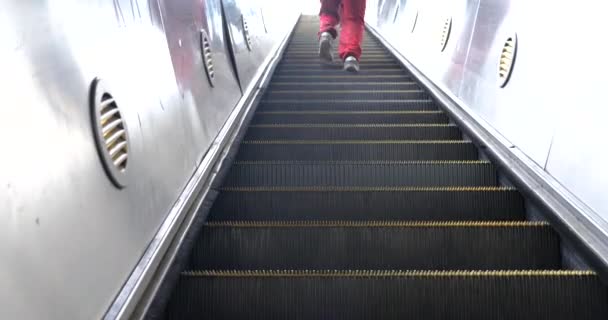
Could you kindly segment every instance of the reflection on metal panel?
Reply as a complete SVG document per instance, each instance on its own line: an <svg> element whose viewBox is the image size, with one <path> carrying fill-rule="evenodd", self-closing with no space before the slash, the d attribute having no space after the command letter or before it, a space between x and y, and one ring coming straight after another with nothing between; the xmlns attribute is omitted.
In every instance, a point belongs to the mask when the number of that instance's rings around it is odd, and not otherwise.
<svg viewBox="0 0 608 320"><path fill-rule="evenodd" d="M8 319L89 319L102 317L143 253L196 167L241 96L224 36L220 1L111 0L97 1L43 1L9 1L0 3L0 63L3 106L0 110L1 143L9 153L1 159L0 178L4 191L0 195L0 258L4 263L0 267L0 317ZM128 130L128 174L123 189L117 188L106 173L96 146L89 98L91 83L98 77L112 88L111 96L120 108L121 121ZM210 86L202 51L200 32L203 28L207 32L213 59L214 87ZM252 73L257 70L270 49L258 51ZM253 36L253 44L274 41L290 30L281 30L277 35L262 41ZM107 149L110 156L126 151L123 147ZM252 21L261 21L259 9L250 13ZM253 22L250 27L264 29L264 24ZM274 23L280 30L280 19L265 19Z"/></svg>
<svg viewBox="0 0 608 320"><path fill-rule="evenodd" d="M553 87L547 87L555 93L554 102L546 106L555 116L555 133L548 159L546 170L600 215L604 220L608 222L608 201L606 195L608 188L608 171L606 167L608 156L608 129L605 123L608 116L608 109L603 98L606 88L608 70L603 42L591 39L603 39L604 30L600 26L601 16L606 12L602 4L591 1L576 2L582 13L575 17L571 14L572 5L559 3L552 7L554 14L544 22L553 26L554 33L545 42L559 38L560 42L553 42L550 48L546 48L543 65ZM555 43L563 43L563 39L568 39L568 44L559 50L559 55L555 48ZM565 15L576 19L567 23L557 20Z"/></svg>
<svg viewBox="0 0 608 320"><path fill-rule="evenodd" d="M600 192L608 186L608 175L601 165L605 157L602 137L604 109L598 103L605 81L606 70L600 42L588 40L602 36L602 29L596 25L601 19L602 8L595 2L576 3L578 8L586 8L573 22L571 13L572 5L567 3L468 0L454 1L435 0L431 1L411 0L404 3L397 0L368 1L366 21L438 86L462 102L464 108L501 134L508 146L535 162L539 169L545 169L575 195L597 212L598 216L591 212L587 218L608 220L608 201L604 200ZM500 77L501 55L509 39L516 39L517 49L516 60L506 83ZM453 26L452 34L444 52L437 51L436 28L446 16L452 17ZM568 39L568 45L560 46L564 39ZM545 15L549 6L552 14ZM551 32L547 32L547 26L551 26ZM567 64L576 60L576 65Z"/></svg>
<svg viewBox="0 0 608 320"><path fill-rule="evenodd" d="M264 29L264 23L260 11L260 7L256 1L221 0L232 44L233 52L239 80L242 88L246 88L253 78L259 66L263 61L272 45L267 39L267 35Z"/></svg>

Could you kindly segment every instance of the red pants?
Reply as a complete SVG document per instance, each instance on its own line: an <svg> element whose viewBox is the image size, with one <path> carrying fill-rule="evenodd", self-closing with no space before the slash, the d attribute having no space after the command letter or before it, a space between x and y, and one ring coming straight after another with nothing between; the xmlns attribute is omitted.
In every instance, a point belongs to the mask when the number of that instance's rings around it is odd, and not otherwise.
<svg viewBox="0 0 608 320"><path fill-rule="evenodd" d="M339 45L339 57L344 60L348 56L352 54L358 61L361 55L361 46L364 30L364 20L366 0L321 0L320 19L320 30L319 35L323 32L329 32L335 39L337 36L337 32L335 28L340 22L341 26L341 31Z"/></svg>

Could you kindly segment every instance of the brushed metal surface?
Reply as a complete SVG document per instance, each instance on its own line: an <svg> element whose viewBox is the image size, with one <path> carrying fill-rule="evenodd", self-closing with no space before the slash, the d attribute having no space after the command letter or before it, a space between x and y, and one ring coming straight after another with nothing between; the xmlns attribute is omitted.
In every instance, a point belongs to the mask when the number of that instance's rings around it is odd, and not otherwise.
<svg viewBox="0 0 608 320"><path fill-rule="evenodd" d="M7 1L0 4L1 27L0 64L4 71L0 76L4 105L1 109L0 125L2 145L11 149L13 156L3 157L0 169L4 191L0 197L0 259L5 262L0 265L0 301L3 319L80 319L99 318L130 272L193 168L200 150L194 150L194 125L187 116L189 106L182 104L175 82L160 18L154 2L102 1ZM116 189L105 173L95 148L88 99L90 82L98 76L113 88L113 94L130 129L131 147L129 170L133 178L123 190Z"/></svg>
<svg viewBox="0 0 608 320"><path fill-rule="evenodd" d="M450 1L434 0L430 1L410 0L404 4L396 0L368 1L367 23L438 87L456 101L474 118L492 131L501 142L535 171L544 171L548 177L560 183L547 181L546 186L558 193L580 211L580 219L594 225L608 235L608 201L601 194L608 185L608 174L602 165L606 155L603 138L606 133L602 121L606 115L600 96L605 83L606 66L601 47L602 29L600 25L602 6L589 0L574 6L570 3L475 0ZM501 88L498 73L500 54L505 41L517 33L518 50L512 74L507 85ZM445 52L439 53L434 44L439 21L447 15L452 17L454 30ZM581 8L581 14L572 15L573 8ZM416 20L415 32L407 32L411 27Z"/></svg>
<svg viewBox="0 0 608 320"><path fill-rule="evenodd" d="M242 95L231 62L223 31L220 1L108 0L96 1L42 0L38 1L5 1L0 3L0 63L3 106L0 110L0 140L7 152L0 165L0 179L3 191L0 195L0 260L0 319L82 319L101 318L127 280L197 166ZM97 76L108 84L130 131L129 180L125 188L119 189L108 179L96 150L88 101L90 84ZM216 72L216 87L210 88L203 66L200 50L200 28L207 28L213 49ZM254 65L260 67L262 58Z"/></svg>
<svg viewBox="0 0 608 320"><path fill-rule="evenodd" d="M272 42L267 41L268 37L264 29L264 25L259 4L255 1L222 0L223 9L225 14L233 53L236 63L238 78L242 89L244 90L252 80L255 73L265 57L269 50ZM247 42L244 27L245 22L248 27L248 35L250 39L250 46Z"/></svg>

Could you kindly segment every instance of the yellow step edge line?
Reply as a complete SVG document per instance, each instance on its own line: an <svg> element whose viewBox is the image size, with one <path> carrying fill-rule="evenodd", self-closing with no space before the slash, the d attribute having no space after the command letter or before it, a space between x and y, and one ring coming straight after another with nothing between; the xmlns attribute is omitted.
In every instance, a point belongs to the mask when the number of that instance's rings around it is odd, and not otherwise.
<svg viewBox="0 0 608 320"><path fill-rule="evenodd" d="M301 90L276 90L270 89L272 90L268 90L268 93L281 94L305 93L423 93L424 91L420 89L400 90L361 90L357 89L353 90L320 90L316 89L310 90L305 89Z"/></svg>
<svg viewBox="0 0 608 320"><path fill-rule="evenodd" d="M366 165L388 165L395 164L418 165L444 165L448 164L453 165L470 165L475 164L488 165L492 162L485 160L339 160L335 161L329 160L330 161L318 160L238 160L233 163L237 165L273 164L343 164Z"/></svg>
<svg viewBox="0 0 608 320"><path fill-rule="evenodd" d="M287 144L296 145L319 144L323 145L340 144L467 144L471 144L471 142L462 140L247 140L242 142L242 144Z"/></svg>
<svg viewBox="0 0 608 320"><path fill-rule="evenodd" d="M410 76L404 74L402 75L359 75L355 76L351 75L303 75L299 76L287 75L275 75L274 78L291 78L295 79L302 78L318 78L322 79L329 78L333 78L337 79L344 78L355 78L359 79L366 78L406 78Z"/></svg>
<svg viewBox="0 0 608 320"><path fill-rule="evenodd" d="M300 124L253 124L249 127L258 128L432 128L440 128L457 127L453 124L444 123L436 124L420 124L416 123L412 124L342 124L338 123L334 124L330 123L323 123L315 124L304 123Z"/></svg>
<svg viewBox="0 0 608 320"><path fill-rule="evenodd" d="M416 114L442 114L445 112L438 110L407 110L405 111L260 111L256 112L256 115L321 115L348 115L355 114L372 115L376 114L387 115L393 115Z"/></svg>
<svg viewBox="0 0 608 320"><path fill-rule="evenodd" d="M496 186L474 187L462 187L458 186L442 187L333 187L329 186L325 187L316 187L311 187L223 187L219 190L233 192L513 192L518 190L508 187Z"/></svg>
<svg viewBox="0 0 608 320"><path fill-rule="evenodd" d="M211 228L284 228L307 228L311 227L328 228L344 227L355 228L381 227L396 228L499 228L546 228L551 225L546 222L520 221L348 221L344 220L330 221L296 221L291 220L287 221L218 221L206 222L203 226Z"/></svg>
<svg viewBox="0 0 608 320"><path fill-rule="evenodd" d="M402 82L318 82L314 83L310 82L306 83L286 82L275 82L270 85L272 86L280 85L283 86L308 86L327 85L331 86L346 85L417 85L417 83L412 81L406 81Z"/></svg>
<svg viewBox="0 0 608 320"><path fill-rule="evenodd" d="M593 277L597 276L595 272L587 270L481 270L477 271L473 270L200 270L198 271L186 271L182 272L182 276L193 277L348 277L363 278L390 277L423 278L470 277L494 278L499 277L503 278L524 277Z"/></svg>
<svg viewBox="0 0 608 320"><path fill-rule="evenodd" d="M430 99L401 99L379 100L368 99L364 100L315 100L305 99L307 100L299 99L273 99L269 100L262 100L262 103L324 103L350 103L348 104L357 103L431 103L434 101Z"/></svg>

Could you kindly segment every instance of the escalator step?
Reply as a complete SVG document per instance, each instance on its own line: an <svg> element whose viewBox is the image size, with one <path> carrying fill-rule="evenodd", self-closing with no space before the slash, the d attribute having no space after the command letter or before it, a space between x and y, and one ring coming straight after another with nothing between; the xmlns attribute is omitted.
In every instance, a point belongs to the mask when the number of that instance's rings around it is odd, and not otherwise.
<svg viewBox="0 0 608 320"><path fill-rule="evenodd" d="M276 99L311 99L315 100L338 99L344 98L353 99L371 100L378 99L401 100L412 99L428 99L429 95L421 89L405 90L385 89L379 90L375 89L375 90L364 89L360 90L342 90L322 89L318 90L306 89L302 90L298 89L292 89L290 90L268 90L264 98L269 100Z"/></svg>
<svg viewBox="0 0 608 320"><path fill-rule="evenodd" d="M357 186L418 186L422 187L465 186L493 186L497 184L496 172L494 166L488 162L482 161L466 162L462 161L446 162L380 162L376 161L362 162L302 162L264 161L262 162L236 162L231 168L224 182L224 187L265 187L340 186L344 187Z"/></svg>
<svg viewBox="0 0 608 320"><path fill-rule="evenodd" d="M369 140L365 141L347 140L303 140L261 141L244 141L241 145L237 156L237 160L326 160L330 161L351 160L477 160L477 151L474 145L469 142L456 140L436 141L410 140Z"/></svg>
<svg viewBox="0 0 608 320"><path fill-rule="evenodd" d="M343 70L334 74L304 75L294 75L286 74L273 76L273 81L284 82L306 83L310 82L314 83L321 82L333 81L356 82L367 82L374 81L378 82L413 81L413 80L408 74L381 74L377 75L371 74L358 74L356 75L346 74Z"/></svg>
<svg viewBox="0 0 608 320"><path fill-rule="evenodd" d="M329 68L325 70L315 70L305 69L291 70L287 70L280 72L275 72L275 77L288 77L288 76L324 78L335 76L343 77L347 76L353 77L353 75L346 74L343 70L339 69L339 70ZM363 68L355 75L359 77L372 76L389 76L393 75L398 76L408 76L408 73L403 70L399 68L383 69L367 69Z"/></svg>
<svg viewBox="0 0 608 320"><path fill-rule="evenodd" d="M314 71L320 74L325 74L325 71L332 70L344 72L343 69L343 63L339 62L336 62L331 64L307 63L297 63L289 64L282 66L278 66L276 70L277 74L284 75L288 75L293 72L297 72L303 69L307 69L309 71ZM395 63L367 63L363 64L361 61L360 66L367 70L375 70L394 69L401 67Z"/></svg>
<svg viewBox="0 0 608 320"><path fill-rule="evenodd" d="M360 222L344 221L314 222L283 221L275 222L270 221L228 222L219 221L206 224L192 252L190 267L194 270L256 269L343 270L364 269L458 270L519 269L554 269L562 267L558 237L546 223L536 222L448 222L364 221Z"/></svg>
<svg viewBox="0 0 608 320"><path fill-rule="evenodd" d="M440 188L418 187L302 187L298 188L248 187L239 188L223 188L215 202L211 212L210 220L424 220L436 220L440 221L457 220L521 220L525 217L523 200L518 192L514 189L498 187L444 187Z"/></svg>
<svg viewBox="0 0 608 320"><path fill-rule="evenodd" d="M375 82L330 82L308 83L285 83L277 82L270 84L268 90L291 90L295 89L310 90L328 89L339 90L359 90L363 89L372 90L378 89L401 90L408 90L421 89L415 82L389 82L385 83Z"/></svg>
<svg viewBox="0 0 608 320"><path fill-rule="evenodd" d="M430 99L416 100L346 100L348 99L330 101L324 100L316 100L312 101L292 99L282 99L278 100L263 100L257 109L260 111L412 111L439 110L434 101Z"/></svg>
<svg viewBox="0 0 608 320"><path fill-rule="evenodd" d="M332 139L343 140L384 139L417 140L454 140L461 139L461 132L457 126L450 124L417 124L371 125L362 124L360 125L336 125L314 124L299 124L287 125L264 124L260 125L251 125L248 130L246 140L270 140L274 139L285 140L334 140Z"/></svg>
<svg viewBox="0 0 608 320"><path fill-rule="evenodd" d="M364 124L368 125L381 124L437 124L448 123L449 120L445 113L438 111L434 111L400 112L396 111L392 112L328 112L317 111L297 112L265 112L257 112L252 119L252 125L267 124L329 124L333 125L338 124L349 125ZM376 125L378 129L382 129L382 125Z"/></svg>
<svg viewBox="0 0 608 320"><path fill-rule="evenodd" d="M531 319L540 320L605 319L608 315L608 295L595 274L583 271L524 271L204 271L184 272L179 280L174 297L169 306L171 319L200 319L202 314L207 319L475 319Z"/></svg>

